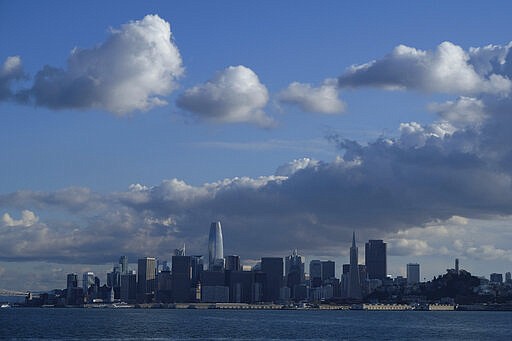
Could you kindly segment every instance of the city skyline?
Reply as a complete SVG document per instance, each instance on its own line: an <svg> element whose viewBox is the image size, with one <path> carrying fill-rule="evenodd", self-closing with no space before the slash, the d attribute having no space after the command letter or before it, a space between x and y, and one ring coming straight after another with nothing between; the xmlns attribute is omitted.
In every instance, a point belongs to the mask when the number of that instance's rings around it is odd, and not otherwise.
<svg viewBox="0 0 512 341"><path fill-rule="evenodd" d="M406 276L406 263L421 263L421 278L432 278L459 258L463 268L475 274L506 273L512 262L512 171L511 162L512 38L508 32L510 2L498 2L493 5L460 1L431 3L338 1L236 2L97 1L47 2L16 1L0 3L0 148L4 161L0 170L0 289L52 289L73 269L78 272L106 273L121 254L131 260L146 256L164 258L186 243L188 254L202 254L206 265L208 245L205 223L223 221L224 255L241 255L241 264L252 264L261 256L286 256L297 248L308 261L331 259L341 265L348 258L353 230L362 249L362 241L385 240L388 274Z"/></svg>
<svg viewBox="0 0 512 341"><path fill-rule="evenodd" d="M335 261L310 260L309 275L305 276L304 259L295 248L290 255L285 257L261 257L261 261L249 268L241 267L239 255L228 255L219 262L218 254L211 257L205 270L201 255L187 256L184 249L177 249L169 263L152 257L145 257L137 259L137 271L129 270L126 256L121 256L118 263L107 275L107 282L101 286L101 279L92 272L84 272L82 286L80 286L78 273L68 273L66 277L66 289L57 288L51 291L26 294L26 306L74 306L112 304L117 308L121 304L140 304L150 307L154 304L185 303L203 303L268 304L301 305L321 302L330 304L370 302L374 304L376 309L410 309L431 310L427 304L441 304L443 309L453 310L457 303L488 302L494 300L503 304L510 295L511 273L491 273L489 279L474 276L459 267L459 260L455 258L454 267L430 281L420 279L420 265L416 263L407 263L407 277L382 276L381 271L386 262L386 244L381 240L369 240L365 245L365 264L358 264L356 237L353 231L349 263L342 265L342 275L338 278L335 274ZM219 220L210 225L210 241L216 243L216 235L221 233ZM406 301L409 305L403 306L396 303Z"/></svg>
<svg viewBox="0 0 512 341"><path fill-rule="evenodd" d="M172 256L160 258L146 256L137 258L137 263L128 263L128 256L120 256L119 261L112 263L112 272L105 273L106 283L111 288L122 283L122 275L132 276L136 283L137 292L148 293L154 292L157 286L157 278L161 271L184 275L190 279L189 287L198 280L203 271L218 273L228 270L233 271L253 272L257 269L265 272L281 272L281 279L276 282L275 295L271 300L276 300L279 295L278 288L284 286L291 286L304 283L306 273L312 287L321 286L324 281L333 278L340 280L340 286L346 285L345 297L357 300L363 298L361 286L363 282L378 279L381 284L386 279L404 279L409 285L432 280L421 275L420 264L416 263L407 263L405 274L399 274L395 276L388 274L382 277L379 271L372 270L375 266L377 256L382 259L376 263L385 264L387 256L385 241L370 239L365 244L365 256L362 263L358 249L355 232L353 232L348 259L337 265L332 259L313 259L309 262L300 254L298 249L293 249L290 256L272 257L261 256L259 260L248 265L240 263L240 255L226 255L220 262L219 254L215 255L215 248L208 247L209 259L208 264L203 264L202 255L185 255L185 248L175 250ZM81 286L75 272L67 274L67 288L71 279L75 282L74 286L83 288L85 293L87 288L97 280L101 282L102 278L90 271L83 272ZM209 241L217 245L216 238L219 233L222 239L221 221L211 223L209 233ZM503 274L494 272L489 274L472 274L478 277L493 280L493 276L500 276L503 281ZM457 257L454 261L454 268L448 267L446 271L452 270L459 274L459 261ZM193 259L200 259L201 271L195 268ZM116 273L120 276L117 280L110 276ZM434 277L442 275L443 270L439 269L438 274ZM264 259L267 263L267 270L265 271ZM506 271L505 276L510 276L510 271ZM348 274L344 281L344 274ZM136 264L136 270L132 268Z"/></svg>

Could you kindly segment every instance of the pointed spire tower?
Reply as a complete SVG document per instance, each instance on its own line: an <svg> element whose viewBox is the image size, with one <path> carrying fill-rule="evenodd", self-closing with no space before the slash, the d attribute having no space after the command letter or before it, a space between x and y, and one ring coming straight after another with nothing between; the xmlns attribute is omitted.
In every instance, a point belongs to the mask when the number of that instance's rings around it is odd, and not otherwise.
<svg viewBox="0 0 512 341"><path fill-rule="evenodd" d="M358 249L356 245L355 236L355 230L353 233L352 245L350 248L350 265L349 274L348 293L348 297L354 299L362 299L362 293L359 273L358 260Z"/></svg>

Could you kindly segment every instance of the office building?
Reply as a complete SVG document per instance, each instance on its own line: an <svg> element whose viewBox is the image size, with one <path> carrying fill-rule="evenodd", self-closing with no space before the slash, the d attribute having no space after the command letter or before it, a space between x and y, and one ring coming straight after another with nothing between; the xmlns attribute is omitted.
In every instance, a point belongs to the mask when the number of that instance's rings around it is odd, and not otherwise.
<svg viewBox="0 0 512 341"><path fill-rule="evenodd" d="M505 282L507 283L511 283L512 281L512 277L511 272L506 272L505 275Z"/></svg>
<svg viewBox="0 0 512 341"><path fill-rule="evenodd" d="M234 271L229 273L229 301L235 303L251 303L252 299L252 291L254 280L254 273L247 271Z"/></svg>
<svg viewBox="0 0 512 341"><path fill-rule="evenodd" d="M290 296L292 299L296 299L295 291L297 287L303 283L305 278L303 257L299 255L297 249L294 249L291 255L290 255L285 258L285 265L286 285L290 290Z"/></svg>
<svg viewBox="0 0 512 341"><path fill-rule="evenodd" d="M234 271L239 271L241 270L240 263L240 256L236 255L230 255L225 257L225 270Z"/></svg>
<svg viewBox="0 0 512 341"><path fill-rule="evenodd" d="M177 302L181 303L186 302L190 302L192 298L192 264L190 256L172 256L172 298L173 302Z"/></svg>
<svg viewBox="0 0 512 341"><path fill-rule="evenodd" d="M200 281L201 275L204 269L203 260L203 256L201 255L195 255L191 256L191 262L192 277L191 279L193 288L194 287L196 287Z"/></svg>
<svg viewBox="0 0 512 341"><path fill-rule="evenodd" d="M298 275L300 282L304 282L304 258L298 254L298 250L294 248L291 255L285 257L285 275L287 276L291 273L296 272Z"/></svg>
<svg viewBox="0 0 512 341"><path fill-rule="evenodd" d="M178 248L174 250L174 255L177 256L185 256L186 254L186 247L184 243L182 248Z"/></svg>
<svg viewBox="0 0 512 341"><path fill-rule="evenodd" d="M490 282L493 283L503 283L503 275L500 273L491 273L490 276Z"/></svg>
<svg viewBox="0 0 512 341"><path fill-rule="evenodd" d="M365 245L365 262L367 273L369 279L377 279L384 280L387 276L387 271L386 246L387 244L382 241L384 240L369 240Z"/></svg>
<svg viewBox="0 0 512 341"><path fill-rule="evenodd" d="M263 297L264 301L269 302L278 302L280 295L280 290L282 286L283 278L283 258L277 257L265 257L261 259L261 271L266 274L266 282L263 291Z"/></svg>
<svg viewBox="0 0 512 341"><path fill-rule="evenodd" d="M335 262L333 261L327 260L329 261L322 261L321 266L322 270L321 268L322 275L321 275L323 284L326 280L330 279L335 278Z"/></svg>
<svg viewBox="0 0 512 341"><path fill-rule="evenodd" d="M420 282L420 265L416 263L408 263L407 266L406 270L407 276L407 283L408 285L412 285Z"/></svg>
<svg viewBox="0 0 512 341"><path fill-rule="evenodd" d="M78 275L75 273L69 273L71 274L67 274L67 284L66 288L73 288L78 287Z"/></svg>
<svg viewBox="0 0 512 341"><path fill-rule="evenodd" d="M348 286L349 280L350 264L343 264L342 267L342 274L340 280L341 292L340 296L343 298L347 298L348 296Z"/></svg>
<svg viewBox="0 0 512 341"><path fill-rule="evenodd" d="M225 303L229 302L229 287L225 286L206 286L201 288L201 301L205 303Z"/></svg>
<svg viewBox="0 0 512 341"><path fill-rule="evenodd" d="M128 273L128 260L127 256L121 256L119 260L120 270L121 274L125 274Z"/></svg>
<svg viewBox="0 0 512 341"><path fill-rule="evenodd" d="M311 260L310 263L309 268L310 286L313 287L320 287L322 283L322 262L319 260Z"/></svg>
<svg viewBox="0 0 512 341"><path fill-rule="evenodd" d="M226 275L224 271L203 271L201 275L201 302L213 303L214 302L220 303L221 302L229 302L229 288L226 284Z"/></svg>
<svg viewBox="0 0 512 341"><path fill-rule="evenodd" d="M350 248L350 264L348 286L348 290L347 294L348 298L355 299L362 299L362 293L360 279L358 263L358 249L356 245L355 238L355 231L353 234L352 245Z"/></svg>
<svg viewBox="0 0 512 341"><path fill-rule="evenodd" d="M91 302L93 298L96 298L94 296L97 291L95 287L95 276L93 272L84 272L82 276L82 284L83 292L87 302Z"/></svg>
<svg viewBox="0 0 512 341"><path fill-rule="evenodd" d="M82 304L83 302L83 289L78 287L78 275L75 273L71 273L67 275L66 298L66 304L71 305L75 305Z"/></svg>
<svg viewBox="0 0 512 341"><path fill-rule="evenodd" d="M94 279L95 277L93 272L84 272L82 278L82 287L84 291L84 293L86 293L90 287L90 286L95 284Z"/></svg>
<svg viewBox="0 0 512 341"><path fill-rule="evenodd" d="M128 271L121 275L121 283L120 298L122 302L129 303L133 303L136 301L137 287L137 277L135 271Z"/></svg>
<svg viewBox="0 0 512 341"><path fill-rule="evenodd" d="M140 303L151 302L155 292L156 288L156 259L152 257L146 257L138 260L137 279L137 301Z"/></svg>
<svg viewBox="0 0 512 341"><path fill-rule="evenodd" d="M224 269L223 239L222 230L220 221L216 222L212 222L211 224L209 236L209 265L208 269L211 271L220 271Z"/></svg>

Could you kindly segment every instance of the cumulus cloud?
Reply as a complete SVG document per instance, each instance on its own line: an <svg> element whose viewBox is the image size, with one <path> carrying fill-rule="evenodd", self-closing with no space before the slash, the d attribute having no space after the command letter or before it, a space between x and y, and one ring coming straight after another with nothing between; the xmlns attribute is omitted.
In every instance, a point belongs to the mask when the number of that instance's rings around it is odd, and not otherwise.
<svg viewBox="0 0 512 341"><path fill-rule="evenodd" d="M98 108L121 115L134 111L144 111L167 103L163 97L167 95L177 87L176 81L184 72L178 47L173 42L169 23L155 15L147 15L141 20L128 22L117 29L112 29L106 41L92 48L74 48L71 52L65 69L50 66L46 66L36 74L34 83L31 89L20 92L19 97L36 104L54 109L81 109Z"/></svg>
<svg viewBox="0 0 512 341"><path fill-rule="evenodd" d="M23 210L21 213L21 219L17 220L12 217L9 213L5 213L2 217L2 222L4 226L11 227L29 227L33 225L39 221L39 219L35 214L34 212L27 210Z"/></svg>
<svg viewBox="0 0 512 341"><path fill-rule="evenodd" d="M9 56L4 62L0 68L0 101L5 100L12 99L14 95L14 91L12 89L12 84L16 81L23 79L25 75L23 70L21 58L18 56Z"/></svg>
<svg viewBox="0 0 512 341"><path fill-rule="evenodd" d="M319 161L308 158L300 158L302 159L297 159L285 164L278 167L276 171L276 175L281 176L290 176L297 172L298 171L305 169L309 167L314 167L318 165Z"/></svg>
<svg viewBox="0 0 512 341"><path fill-rule="evenodd" d="M480 228L469 234L474 219L486 220L512 216L512 115L512 98L490 92L431 106L440 118L431 124L408 122L399 125L399 137L382 137L364 144L336 135L329 136L329 141L338 148L340 156L332 162L321 162L305 158L295 160L278 168L276 174L258 178L238 177L200 185L192 185L180 179L166 180L155 186L134 183L126 192L98 193L85 188L72 188L51 192L22 191L0 195L0 208L6 212L25 210L52 212L45 215L45 222L35 224L29 229L10 228L5 221L16 221L9 215L0 226L0 260L22 259L98 263L126 254L134 259L142 254L168 257L170 249L185 242L190 250L205 252L208 227L211 220L223 221L225 248L252 260L265 255L283 255L284 251L299 247L305 255L321 249L337 254L342 244L349 242L352 231L356 230L360 240L388 236L395 254L450 254L450 247L469 257L487 259L508 259L506 243L512 239L512 232L507 224L499 233L484 234ZM188 90L180 99L182 105L197 105L199 115L214 119L256 122L244 116L251 110L261 110L268 99L267 93L253 72L244 67L232 67L221 72L211 81ZM464 59L470 73L474 72L483 82L491 81L490 74L506 75L508 56L502 50L494 59L505 64L479 62L478 67L471 67L471 57ZM419 67L410 61L411 57L436 59L441 52L407 51L405 61L415 73ZM445 84L464 90L454 77ZM253 93L260 91L260 102L251 100ZM406 83L422 90L422 83L411 83ZM447 226L432 227L432 222L441 222ZM231 100L230 92L238 95Z"/></svg>
<svg viewBox="0 0 512 341"><path fill-rule="evenodd" d="M453 125L459 128L464 128L468 126L480 125L486 118L485 110L483 101L480 99L463 96L454 101L447 101L443 103L433 103L428 106L430 110L437 113L440 117L442 119L449 122Z"/></svg>
<svg viewBox="0 0 512 341"><path fill-rule="evenodd" d="M403 45L396 46L393 51L381 59L350 67L345 74L341 75L338 79L339 87L352 87L371 86L389 89L410 89L431 92L453 93L467 95L483 93L500 94L504 95L509 94L512 88L510 63L504 63L509 60L508 53L510 45L506 48L494 53L487 52L491 48L477 49L471 49L469 53L451 42L443 42L434 51L426 51Z"/></svg>
<svg viewBox="0 0 512 341"><path fill-rule="evenodd" d="M275 124L274 120L266 114L263 110L267 103L269 97L267 89L260 81L257 75L250 69L244 66L241 65L237 66L231 66L219 72L210 80L203 84L198 85L186 90L177 100L177 106L195 114L202 119L219 122L230 123L248 123L255 124L262 127L270 127Z"/></svg>
<svg viewBox="0 0 512 341"><path fill-rule="evenodd" d="M338 96L338 88L335 80L327 80L319 87L314 87L309 84L294 82L290 84L287 88L283 90L277 95L277 99L280 103L293 105L297 105L303 112L309 112L331 114L342 113L345 109L345 103L340 100Z"/></svg>

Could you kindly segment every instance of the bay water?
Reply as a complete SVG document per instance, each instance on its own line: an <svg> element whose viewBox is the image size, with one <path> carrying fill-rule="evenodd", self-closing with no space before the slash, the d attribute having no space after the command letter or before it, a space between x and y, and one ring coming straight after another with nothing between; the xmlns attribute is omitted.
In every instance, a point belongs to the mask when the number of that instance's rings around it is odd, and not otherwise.
<svg viewBox="0 0 512 341"><path fill-rule="evenodd" d="M96 309L74 308L0 308L0 339L85 339L210 340L412 340L512 340L512 312L376 311L264 310L222 310L166 309Z"/></svg>

